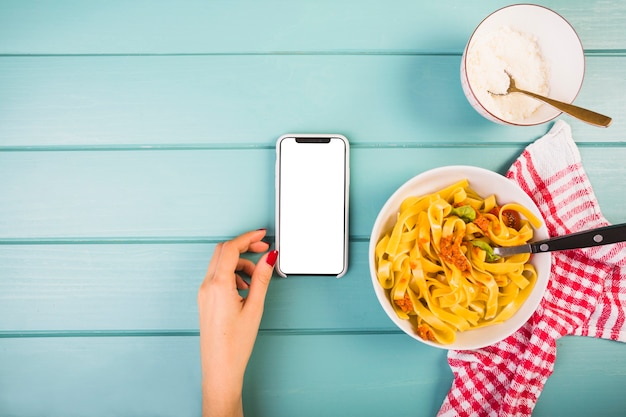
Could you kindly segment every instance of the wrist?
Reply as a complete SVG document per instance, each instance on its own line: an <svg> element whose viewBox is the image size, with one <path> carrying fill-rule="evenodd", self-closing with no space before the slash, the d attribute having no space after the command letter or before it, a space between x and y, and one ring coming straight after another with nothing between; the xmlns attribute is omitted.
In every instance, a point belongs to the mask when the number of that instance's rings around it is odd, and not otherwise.
<svg viewBox="0 0 626 417"><path fill-rule="evenodd" d="M237 378L230 375L222 375L222 378L208 377L203 378L202 388L203 392L202 399L203 417L238 417L243 416L242 395L243 379Z"/></svg>

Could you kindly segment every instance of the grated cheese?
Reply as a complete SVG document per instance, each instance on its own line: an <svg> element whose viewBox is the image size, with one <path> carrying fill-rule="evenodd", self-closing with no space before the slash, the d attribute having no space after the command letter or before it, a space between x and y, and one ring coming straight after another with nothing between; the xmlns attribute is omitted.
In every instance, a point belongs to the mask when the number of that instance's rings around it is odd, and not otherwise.
<svg viewBox="0 0 626 417"><path fill-rule="evenodd" d="M543 57L537 40L531 35L514 30L507 26L503 26L497 30L478 37L469 46L466 58L466 67L468 80L476 97L485 108L494 115L502 119L513 122L522 121L532 115L543 103L522 94L511 94L504 96L494 96L488 92L505 93L508 87L509 83L505 70L513 76L517 87L543 95L549 95L549 69Z"/></svg>

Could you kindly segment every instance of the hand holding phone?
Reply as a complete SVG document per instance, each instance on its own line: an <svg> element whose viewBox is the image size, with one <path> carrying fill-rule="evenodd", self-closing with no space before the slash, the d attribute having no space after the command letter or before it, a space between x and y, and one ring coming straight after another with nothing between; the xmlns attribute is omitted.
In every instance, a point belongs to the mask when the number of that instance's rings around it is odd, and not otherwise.
<svg viewBox="0 0 626 417"><path fill-rule="evenodd" d="M297 275L329 275L339 277L347 272L348 259L349 142L343 135L282 135L277 142L276 187L276 247L279 253L276 271L282 276Z"/></svg>

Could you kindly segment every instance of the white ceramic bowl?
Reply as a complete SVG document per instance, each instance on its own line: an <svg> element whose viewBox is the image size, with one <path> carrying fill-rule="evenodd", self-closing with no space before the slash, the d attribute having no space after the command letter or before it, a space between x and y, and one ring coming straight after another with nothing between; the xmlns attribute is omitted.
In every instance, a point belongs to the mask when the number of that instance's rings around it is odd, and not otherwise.
<svg viewBox="0 0 626 417"><path fill-rule="evenodd" d="M550 253L534 254L530 260L536 269L538 277L530 295L515 314L505 322L481 328L458 332L455 342L449 345L444 345L422 339L416 334L409 321L398 318L391 305L386 291L380 285L376 276L375 247L381 236L393 228L401 202L408 196L419 196L435 192L457 181L467 178L471 186L479 195L486 196L494 193L499 204L515 202L524 205L543 221L543 217L530 197L515 183L502 175L482 168L469 166L449 166L431 170L416 176L401 186L387 201L377 216L370 238L369 253L369 264L372 283L377 297L383 309L396 326L413 338L428 345L446 349L476 349L488 346L504 339L519 329L531 316L539 305L548 283L551 265L551 257ZM549 237L545 223L540 228L535 230L534 240L541 240Z"/></svg>
<svg viewBox="0 0 626 417"><path fill-rule="evenodd" d="M528 53L515 46L529 46L523 42L512 42L511 34L503 36L502 28L507 28L532 40L532 45L538 46L547 71L541 73L546 75L547 87L546 91L533 91L567 103L572 103L580 91L583 81L585 69L585 62L583 46L575 30L562 16L544 6L525 4L518 4L499 9L484 19L475 30L469 40L464 51L461 63L461 81L464 93L472 106L484 117L494 122L502 124L526 126L535 125L547 122L561 115L560 111L546 104L541 104L531 115L521 116L524 111L529 112L540 103L516 93L514 100L526 100L518 109L507 114L501 111L502 102L493 102L502 99L490 96L485 90L485 84L501 86L499 93L503 93L509 85L503 67L508 66L511 73L515 76L517 87L529 89L538 85L528 74L530 68L536 68L536 60ZM487 47L484 40L496 38L507 44L507 48L502 47L495 53L494 41Z"/></svg>

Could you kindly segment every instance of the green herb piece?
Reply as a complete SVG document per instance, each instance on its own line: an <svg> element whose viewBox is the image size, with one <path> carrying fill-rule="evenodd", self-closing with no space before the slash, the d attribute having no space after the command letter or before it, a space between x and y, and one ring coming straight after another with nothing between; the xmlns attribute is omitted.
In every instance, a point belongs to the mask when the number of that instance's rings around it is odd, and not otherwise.
<svg viewBox="0 0 626 417"><path fill-rule="evenodd" d="M500 259L500 256L495 254L492 247L487 243L481 240L472 240L471 243L475 246L485 251L486 253L486 259L488 262L492 262L496 261Z"/></svg>
<svg viewBox="0 0 626 417"><path fill-rule="evenodd" d="M476 218L476 211L472 207L468 205L452 208L451 214L455 215L462 219L466 223L473 222Z"/></svg>

